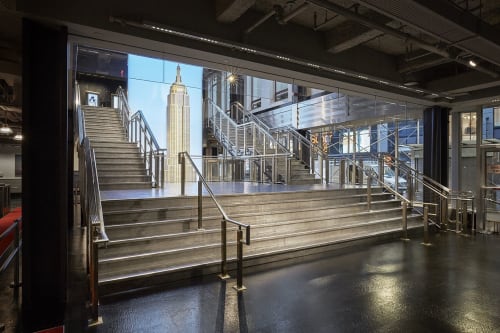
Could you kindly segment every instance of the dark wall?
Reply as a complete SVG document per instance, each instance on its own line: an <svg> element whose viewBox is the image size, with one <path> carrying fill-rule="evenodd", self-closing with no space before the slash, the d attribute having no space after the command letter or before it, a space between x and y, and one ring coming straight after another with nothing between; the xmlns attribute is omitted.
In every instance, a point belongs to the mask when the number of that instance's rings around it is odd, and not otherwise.
<svg viewBox="0 0 500 333"><path fill-rule="evenodd" d="M80 73L78 73L77 78L80 88L80 94L83 105L87 105L87 91L93 92L97 92L99 96L98 105L99 106L111 107L111 94L116 93L118 87L120 86L125 89L127 89L127 81L123 81L115 79L95 77Z"/></svg>
<svg viewBox="0 0 500 333"><path fill-rule="evenodd" d="M22 303L23 313L22 318L23 332L32 332L63 324L66 306L68 245L69 210L72 196L68 182L71 156L70 149L71 126L69 122L67 102L67 29L59 26L49 26L24 18L23 23L23 122L22 165L23 189L22 193L23 211Z"/></svg>

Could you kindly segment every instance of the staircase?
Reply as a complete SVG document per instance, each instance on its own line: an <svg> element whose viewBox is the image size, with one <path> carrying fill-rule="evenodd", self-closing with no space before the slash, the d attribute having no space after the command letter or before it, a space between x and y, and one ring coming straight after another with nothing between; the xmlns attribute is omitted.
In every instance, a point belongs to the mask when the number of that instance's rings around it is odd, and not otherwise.
<svg viewBox="0 0 500 333"><path fill-rule="evenodd" d="M115 109L103 107L82 106L82 110L84 114L86 135L89 139L95 152L96 162L99 180L100 190L113 190L132 189L151 188L151 177L147 175L145 164L140 154L139 149L135 143L128 142L125 131L118 114Z"/></svg>
<svg viewBox="0 0 500 333"><path fill-rule="evenodd" d="M282 145L278 143L268 131L267 127L259 121L254 121L250 118L244 118L248 121L242 124L238 124L216 105L212 102L208 100L209 119L209 123L213 131L214 135L229 153L234 156L267 156L275 154L279 155L278 162L276 166L279 178L284 180L287 178L285 161L286 155L290 156L294 155ZM290 178L287 184L313 184L322 183L321 179L317 178L303 162L291 157L289 166L290 170ZM266 159L266 173L269 179L272 167Z"/></svg>
<svg viewBox="0 0 500 333"><path fill-rule="evenodd" d="M203 197L203 230L197 230L197 197L171 197L164 198L117 200L103 200L102 205L106 231L110 239L106 247L99 250L99 288L101 294L109 294L192 277L199 275L219 272L221 256L220 251L221 241L220 228L221 218L211 199ZM282 259L288 259L309 254L322 252L354 243L379 237L393 237L401 234L401 203L379 189L373 188L371 211L367 209L365 189L323 190L313 191L224 195L217 197L230 217L252 226L251 245L243 248L246 267ZM234 229L228 229L228 257L233 261L236 253ZM409 214L408 229L415 228L421 221L420 216Z"/></svg>

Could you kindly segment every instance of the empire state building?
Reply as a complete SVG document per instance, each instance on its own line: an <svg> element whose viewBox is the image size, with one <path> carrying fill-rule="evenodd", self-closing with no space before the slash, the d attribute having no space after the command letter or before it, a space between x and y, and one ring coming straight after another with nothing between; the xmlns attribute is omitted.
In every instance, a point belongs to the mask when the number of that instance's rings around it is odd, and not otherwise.
<svg viewBox="0 0 500 333"><path fill-rule="evenodd" d="M181 179L180 166L178 162L178 152L190 151L190 99L186 87L181 80L180 67L178 64L177 69L176 81L171 86L167 104L167 182L180 182ZM186 181L190 180L188 174L190 173L186 173Z"/></svg>

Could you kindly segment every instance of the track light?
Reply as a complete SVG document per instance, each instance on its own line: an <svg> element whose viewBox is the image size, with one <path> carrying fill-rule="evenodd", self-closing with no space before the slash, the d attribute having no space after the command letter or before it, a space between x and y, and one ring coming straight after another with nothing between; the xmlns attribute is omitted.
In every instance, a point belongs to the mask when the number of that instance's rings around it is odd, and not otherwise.
<svg viewBox="0 0 500 333"><path fill-rule="evenodd" d="M17 141L21 141L23 138L22 134L18 134L20 133L17 134L12 138Z"/></svg>
<svg viewBox="0 0 500 333"><path fill-rule="evenodd" d="M477 63L473 60L469 60L469 62L468 62L471 67L476 67L477 65Z"/></svg>
<svg viewBox="0 0 500 333"><path fill-rule="evenodd" d="M3 124L1 128L0 126L0 134L12 134L12 129L5 124Z"/></svg>

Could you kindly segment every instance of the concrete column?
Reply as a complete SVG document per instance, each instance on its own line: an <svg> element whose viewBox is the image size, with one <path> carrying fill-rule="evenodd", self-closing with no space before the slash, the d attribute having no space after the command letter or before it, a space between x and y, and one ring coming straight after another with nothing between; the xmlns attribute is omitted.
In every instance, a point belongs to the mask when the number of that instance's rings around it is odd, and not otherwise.
<svg viewBox="0 0 500 333"><path fill-rule="evenodd" d="M68 182L70 178L68 174L72 167L69 150L72 148L70 134L71 125L68 121L67 70L67 29L63 27L45 25L29 19L23 19L23 26L23 169L22 173L23 181L22 199L23 203L23 235L22 286L23 330L31 332L64 324L67 282L68 238L69 211L72 195Z"/></svg>
<svg viewBox="0 0 500 333"><path fill-rule="evenodd" d="M424 141L423 145L424 149L424 158L423 173L427 176L431 178L445 186L448 184L448 119L449 109L438 106L433 106L424 110L423 121L424 119ZM428 191L424 191L424 200L428 202L432 200L431 195Z"/></svg>

